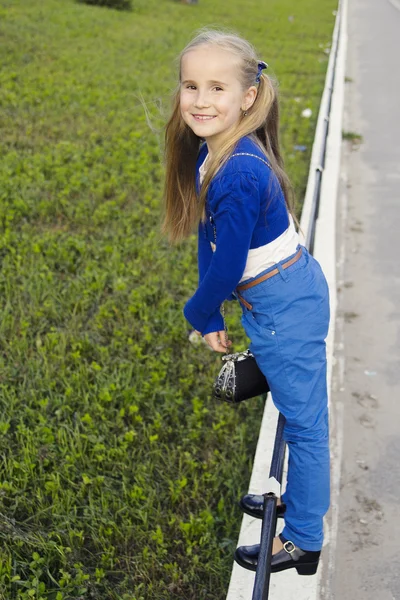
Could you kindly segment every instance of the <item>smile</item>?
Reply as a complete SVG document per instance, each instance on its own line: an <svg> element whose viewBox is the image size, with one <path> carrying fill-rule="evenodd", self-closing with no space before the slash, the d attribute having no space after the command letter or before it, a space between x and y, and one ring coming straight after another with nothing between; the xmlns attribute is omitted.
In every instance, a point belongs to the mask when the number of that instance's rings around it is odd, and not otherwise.
<svg viewBox="0 0 400 600"><path fill-rule="evenodd" d="M215 118L215 116L202 115L192 114L193 118L197 121L209 121Z"/></svg>

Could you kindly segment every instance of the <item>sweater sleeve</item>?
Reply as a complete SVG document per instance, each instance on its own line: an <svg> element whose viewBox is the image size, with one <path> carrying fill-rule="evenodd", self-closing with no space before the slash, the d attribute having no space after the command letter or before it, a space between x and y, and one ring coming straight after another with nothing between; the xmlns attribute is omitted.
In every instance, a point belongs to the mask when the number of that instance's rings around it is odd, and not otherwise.
<svg viewBox="0 0 400 600"><path fill-rule="evenodd" d="M203 334L223 329L223 321L219 311L220 305L235 289L243 274L254 228L259 215L260 205L257 180L253 175L245 173L237 173L234 179L230 176L219 178L213 191L217 194L218 200L214 215L217 240L215 252L208 256L209 262L207 270L203 273L203 256L199 263L200 275L198 289L184 307L184 315L191 325Z"/></svg>
<svg viewBox="0 0 400 600"><path fill-rule="evenodd" d="M213 252L209 241L206 236L204 223L200 222L198 232L198 263L199 287L206 274L213 258ZM224 322L218 306L217 308L209 318L202 332L202 336L214 331L222 331L224 328Z"/></svg>

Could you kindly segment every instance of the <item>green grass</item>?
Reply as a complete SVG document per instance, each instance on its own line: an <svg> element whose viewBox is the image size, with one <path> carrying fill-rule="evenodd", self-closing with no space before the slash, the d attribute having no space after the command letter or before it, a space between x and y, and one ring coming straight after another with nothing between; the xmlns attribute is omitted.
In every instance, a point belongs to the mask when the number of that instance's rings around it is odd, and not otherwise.
<svg viewBox="0 0 400 600"><path fill-rule="evenodd" d="M357 145L361 144L363 140L363 136L361 134L351 131L342 131L342 139L348 141L352 143L352 145Z"/></svg>
<svg viewBox="0 0 400 600"><path fill-rule="evenodd" d="M141 600L222 600L226 594L241 515L235 501L247 489L263 405L259 398L235 409L210 400L209 390L220 360L203 346L195 347L187 342L189 328L182 315L183 304L196 287L196 239L171 249L159 233L162 180L162 128L168 115L170 94L176 84L174 58L198 26L214 24L234 27L253 42L280 82L282 102L282 134L287 166L301 200L305 186L313 136L334 20L334 0L297 0L243 1L203 0L191 7L172 0L136 0L130 13L61 0L0 0L0 307L0 599L60 600L74 598ZM229 325L236 350L247 345L238 321L238 307L229 306ZM310 120L300 116L305 107L314 111ZM294 152L294 145L307 145L305 153Z"/></svg>

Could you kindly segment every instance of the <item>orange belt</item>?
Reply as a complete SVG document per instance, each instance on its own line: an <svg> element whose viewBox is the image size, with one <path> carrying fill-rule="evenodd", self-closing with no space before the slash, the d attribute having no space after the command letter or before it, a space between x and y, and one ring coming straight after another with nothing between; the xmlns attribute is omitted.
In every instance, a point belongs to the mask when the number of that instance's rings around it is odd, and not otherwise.
<svg viewBox="0 0 400 600"><path fill-rule="evenodd" d="M253 287L263 282L279 273L279 269L276 268L250 282L246 284L240 285L236 288L236 293L239 300L244 306L250 310L252 309L252 305L240 296L239 292ZM281 269L286 269L292 265L299 260L302 254L302 248L300 248L293 258L290 259L281 265Z"/></svg>

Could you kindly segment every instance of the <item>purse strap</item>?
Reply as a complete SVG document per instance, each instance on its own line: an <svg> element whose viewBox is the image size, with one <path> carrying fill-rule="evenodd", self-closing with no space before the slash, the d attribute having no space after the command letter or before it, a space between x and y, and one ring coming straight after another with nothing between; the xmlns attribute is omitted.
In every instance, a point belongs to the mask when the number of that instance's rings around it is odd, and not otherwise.
<svg viewBox="0 0 400 600"><path fill-rule="evenodd" d="M261 157L257 155L250 153L242 152L238 152L240 153L236 153L230 156L230 158L232 158L236 156L248 156L253 157L259 160L265 164L265 165L271 169L271 166L268 161Z"/></svg>

